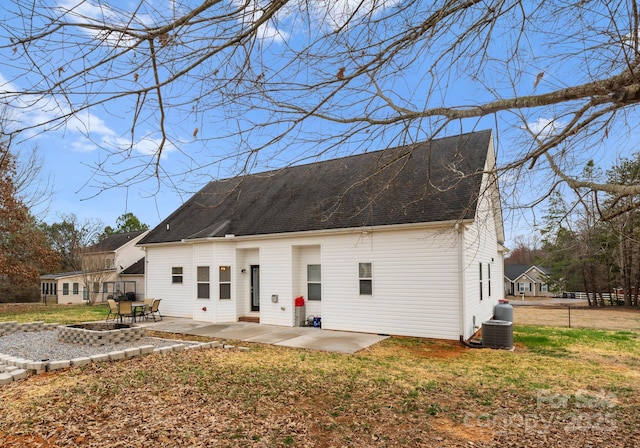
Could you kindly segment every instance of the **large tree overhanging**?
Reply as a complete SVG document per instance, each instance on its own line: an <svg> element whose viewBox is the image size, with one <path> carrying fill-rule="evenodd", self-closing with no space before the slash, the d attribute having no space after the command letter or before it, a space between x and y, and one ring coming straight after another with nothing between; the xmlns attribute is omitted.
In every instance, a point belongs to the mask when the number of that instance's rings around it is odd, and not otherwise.
<svg viewBox="0 0 640 448"><path fill-rule="evenodd" d="M118 145L104 145L105 157L115 162L98 165L108 182L127 183L164 175L162 154L168 147L183 148L198 142L213 148L206 162L193 160L185 150L184 172L236 160L241 171L275 164L272 158L291 163L313 158L339 147L379 149L382 144L399 144L471 129L483 118L494 118L499 132L521 143L502 152L503 169L546 169L550 186L563 181L571 187L634 195L640 193L640 186L589 182L581 178L576 155L606 143L611 133L635 127L640 91L638 4L634 1L574 1L442 0L363 0L359 2L318 0L248 0L191 2L178 0L171 9L155 9L142 0L131 10L121 9L120 2L103 0L50 2L49 6L24 0L6 1L7 20L2 23L2 53L12 69L0 72L10 82L0 87L3 101L25 111L48 111L40 120L17 123L11 136L58 127L88 112L126 114L128 130ZM117 162L130 157L140 139L154 136L155 150L123 168Z"/></svg>

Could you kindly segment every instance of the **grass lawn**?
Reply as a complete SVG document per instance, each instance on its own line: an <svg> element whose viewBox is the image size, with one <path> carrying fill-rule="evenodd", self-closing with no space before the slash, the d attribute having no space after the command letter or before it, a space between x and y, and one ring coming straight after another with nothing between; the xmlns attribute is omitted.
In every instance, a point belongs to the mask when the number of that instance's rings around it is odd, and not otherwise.
<svg viewBox="0 0 640 448"><path fill-rule="evenodd" d="M89 306L85 305L46 305L38 303L31 304L0 304L0 322L15 321L23 323L28 322L44 321L46 323L51 323L70 324L91 321L104 320L109 312L109 308L107 304L98 304Z"/></svg>
<svg viewBox="0 0 640 448"><path fill-rule="evenodd" d="M4 447L55 446L197 447L281 447L520 446L607 446L632 447L640 440L640 333L527 326L515 326L515 351L467 349L455 342L394 337L352 356L255 344L249 352L218 349L182 352L87 366L38 376L1 387L0 445ZM53 316L37 312L37 319L28 314L0 315L0 320L48 320ZM89 320L84 312L73 310L78 320Z"/></svg>

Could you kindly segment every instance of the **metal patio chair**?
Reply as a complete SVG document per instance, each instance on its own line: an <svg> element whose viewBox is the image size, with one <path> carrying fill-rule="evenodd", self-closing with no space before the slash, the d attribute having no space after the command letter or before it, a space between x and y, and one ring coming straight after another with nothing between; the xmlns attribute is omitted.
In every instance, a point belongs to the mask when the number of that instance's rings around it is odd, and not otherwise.
<svg viewBox="0 0 640 448"><path fill-rule="evenodd" d="M113 299L108 299L107 301L109 305L109 312L105 320L105 321L109 321L110 316L113 316L113 320L114 320L118 317L118 313L119 311L117 302Z"/></svg>

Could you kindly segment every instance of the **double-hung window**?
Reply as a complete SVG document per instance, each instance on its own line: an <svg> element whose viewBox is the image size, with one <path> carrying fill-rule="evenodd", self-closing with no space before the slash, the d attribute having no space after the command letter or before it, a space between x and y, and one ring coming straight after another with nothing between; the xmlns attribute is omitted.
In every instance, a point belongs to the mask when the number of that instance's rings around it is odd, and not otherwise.
<svg viewBox="0 0 640 448"><path fill-rule="evenodd" d="M359 263L359 295L372 295L372 263L368 262Z"/></svg>
<svg viewBox="0 0 640 448"><path fill-rule="evenodd" d="M308 300L321 300L321 265L317 264L311 264L307 266L307 286Z"/></svg>
<svg viewBox="0 0 640 448"><path fill-rule="evenodd" d="M197 266L197 299L210 299L210 270L209 266Z"/></svg>
<svg viewBox="0 0 640 448"><path fill-rule="evenodd" d="M69 295L69 283L63 283L63 295Z"/></svg>
<svg viewBox="0 0 640 448"><path fill-rule="evenodd" d="M231 299L231 266L219 266L219 300L227 300Z"/></svg>
<svg viewBox="0 0 640 448"><path fill-rule="evenodd" d="M181 267L172 267L172 284L179 284L183 283L183 268Z"/></svg>

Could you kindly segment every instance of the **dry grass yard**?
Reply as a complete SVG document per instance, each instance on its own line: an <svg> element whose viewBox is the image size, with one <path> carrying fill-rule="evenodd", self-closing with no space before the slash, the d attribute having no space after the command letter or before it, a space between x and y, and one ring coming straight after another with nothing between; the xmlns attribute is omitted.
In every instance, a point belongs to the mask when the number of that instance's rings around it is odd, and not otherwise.
<svg viewBox="0 0 640 448"><path fill-rule="evenodd" d="M628 330L640 332L640 309L626 309L622 307L607 307L603 308L579 306L563 306L546 305L542 306L514 306L514 324L566 327L570 324L572 328L588 328L612 330Z"/></svg>
<svg viewBox="0 0 640 448"><path fill-rule="evenodd" d="M78 367L32 377L1 387L0 447L28 447L468 447L636 447L640 438L640 345L636 311L601 310L601 315L585 310L584 322L599 322L611 330L566 327L561 309L515 308L515 351L468 349L455 342L393 337L353 356L253 344L249 352L217 349L172 353ZM554 327L540 327L553 319ZM3 315L3 321L18 317Z"/></svg>

